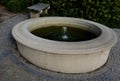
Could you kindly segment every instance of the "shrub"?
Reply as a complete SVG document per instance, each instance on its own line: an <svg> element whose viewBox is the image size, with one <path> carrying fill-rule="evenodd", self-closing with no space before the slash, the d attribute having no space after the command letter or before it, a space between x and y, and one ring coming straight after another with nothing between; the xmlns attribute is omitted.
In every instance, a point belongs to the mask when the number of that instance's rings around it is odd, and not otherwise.
<svg viewBox="0 0 120 81"><path fill-rule="evenodd" d="M4 0L2 0L3 3L7 3L5 4L9 11L9 10L13 12L20 12L26 10L27 6L33 5L34 4L34 0L5 0L5 1ZM5 2L5 1L7 1Z"/></svg>
<svg viewBox="0 0 120 81"><path fill-rule="evenodd" d="M6 5L6 3L10 0L0 0L0 3L4 5Z"/></svg>
<svg viewBox="0 0 120 81"><path fill-rule="evenodd" d="M38 0L42 3L47 3L51 5L51 8L50 8L48 16L62 16L77 17L86 19L98 22L106 25L112 27L118 27L116 28L120 27L120 23L119 25L120 19L120 14L119 16L120 12L120 0L113 0L115 1L111 0ZM18 11L22 11L26 9L26 5L27 6L33 5L35 0L1 0L0 2L4 3L7 2L7 8L12 11L16 12Z"/></svg>
<svg viewBox="0 0 120 81"><path fill-rule="evenodd" d="M120 25L118 23L120 22L120 14L119 16L120 12L120 0L114 0L116 1L110 0L48 0L50 1L46 0L40 0L40 2L49 3L51 5L51 9L49 13L49 15L54 16L64 16L77 17L86 19L98 22L112 27L118 27L118 24L119 26L120 28ZM114 25L111 26L111 22L113 24L114 22Z"/></svg>
<svg viewBox="0 0 120 81"><path fill-rule="evenodd" d="M26 0L18 0L20 1L16 0L9 0L6 5L6 6L8 9L9 10L13 12L15 12L24 11L26 8Z"/></svg>

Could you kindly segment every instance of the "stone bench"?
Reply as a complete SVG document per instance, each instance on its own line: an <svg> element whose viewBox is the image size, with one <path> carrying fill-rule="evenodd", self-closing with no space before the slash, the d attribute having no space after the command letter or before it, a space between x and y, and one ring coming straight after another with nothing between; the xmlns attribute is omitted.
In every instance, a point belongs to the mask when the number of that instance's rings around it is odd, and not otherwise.
<svg viewBox="0 0 120 81"><path fill-rule="evenodd" d="M50 6L51 5L42 3L38 3L36 4L26 8L30 11L29 12L31 18L37 18L41 16L39 15L43 13L47 14L48 10L49 8L50 10Z"/></svg>

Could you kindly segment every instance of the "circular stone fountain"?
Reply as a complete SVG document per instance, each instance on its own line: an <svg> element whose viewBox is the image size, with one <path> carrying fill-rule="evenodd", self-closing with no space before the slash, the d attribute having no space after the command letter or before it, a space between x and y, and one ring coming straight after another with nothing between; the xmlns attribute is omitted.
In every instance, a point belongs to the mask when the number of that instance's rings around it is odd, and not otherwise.
<svg viewBox="0 0 120 81"><path fill-rule="evenodd" d="M13 28L12 32L13 36L17 42L17 45L18 49L23 57L24 57L29 61L34 64L42 68L58 72L69 73L84 73L88 72L93 71L99 68L105 64L108 58L110 50L117 41L117 39L116 34L111 30L113 29L108 28L105 26L98 23L86 20L74 18L64 17L42 17L44 18L31 19L24 21L18 24Z"/></svg>

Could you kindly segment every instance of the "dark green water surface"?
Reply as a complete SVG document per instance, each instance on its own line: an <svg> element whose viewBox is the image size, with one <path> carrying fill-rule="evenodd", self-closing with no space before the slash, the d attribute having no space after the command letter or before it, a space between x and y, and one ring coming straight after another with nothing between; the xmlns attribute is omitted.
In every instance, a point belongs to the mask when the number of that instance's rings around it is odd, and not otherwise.
<svg viewBox="0 0 120 81"><path fill-rule="evenodd" d="M31 31L31 33L39 37L51 40L60 41L72 42L83 41L89 40L93 39L97 37L97 35L89 31L78 28L73 27L69 27L55 26L51 26L49 27L45 27L41 28Z"/></svg>

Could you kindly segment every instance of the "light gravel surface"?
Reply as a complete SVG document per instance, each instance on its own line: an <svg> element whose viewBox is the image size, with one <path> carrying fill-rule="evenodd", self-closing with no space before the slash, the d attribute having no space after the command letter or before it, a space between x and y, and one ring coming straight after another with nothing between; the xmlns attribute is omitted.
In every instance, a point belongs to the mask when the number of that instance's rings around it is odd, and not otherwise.
<svg viewBox="0 0 120 81"><path fill-rule="evenodd" d="M46 70L33 65L24 59L17 50L15 40L13 38L11 34L11 31L14 26L15 25L21 21L28 19L27 15L21 14L1 23L0 24L0 81L120 81L120 43L120 30L118 29L114 29L114 30L118 36L118 38L119 38L117 43L112 49L110 53L109 59L108 60L106 64L101 68L95 71L89 73L81 74L68 74L58 73Z"/></svg>

